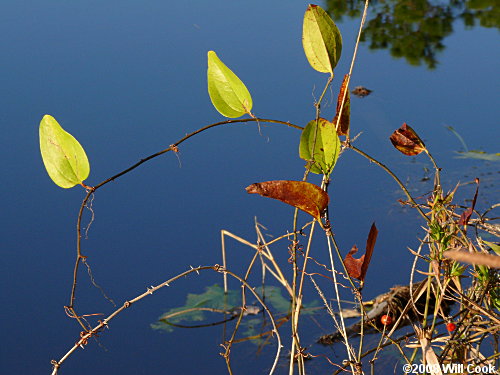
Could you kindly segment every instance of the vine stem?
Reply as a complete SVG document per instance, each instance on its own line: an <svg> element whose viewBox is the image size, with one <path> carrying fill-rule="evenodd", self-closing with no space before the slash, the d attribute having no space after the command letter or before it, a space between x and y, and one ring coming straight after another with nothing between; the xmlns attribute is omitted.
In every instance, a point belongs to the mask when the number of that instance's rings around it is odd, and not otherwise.
<svg viewBox="0 0 500 375"><path fill-rule="evenodd" d="M80 207L77 223L77 255L74 268L73 277L73 281L71 290L70 303L67 307L73 318L75 318L85 331L88 329L81 318L79 317L74 308L74 304L76 297L77 278L80 262L85 259L81 249L81 222L85 206L92 195L98 189L110 182L115 180L150 160L170 151L177 152L177 146L186 141L190 138L209 129L219 126L237 123L256 122L258 121L285 125L296 129L303 130L303 127L287 122L277 120L269 119L249 118L251 119L228 120L208 125L188 134L167 148L149 156L143 159L126 169L105 180L93 187L86 186L87 193ZM347 146L362 155L382 168L392 176L420 213L428 222L429 220L414 200L404 185L391 170L384 165L362 151L349 144ZM296 308L297 304L296 298L296 279L298 269L296 263L296 258L294 255L294 281L292 285L292 311ZM294 354L294 347L299 344L296 329L293 333L294 339L292 343L292 357ZM329 78L320 98L322 100L331 81L331 77ZM296 227L298 211L294 213L294 228ZM317 116L319 116L319 102L317 105ZM296 231L294 231L294 244L296 241ZM307 179L307 170L303 180ZM294 326L294 322L292 322L292 327Z"/></svg>
<svg viewBox="0 0 500 375"><path fill-rule="evenodd" d="M336 276L337 272L335 268L335 264L333 258L333 253L331 243L333 243L337 253L337 255L341 261L345 270L345 266L342 260L339 249L333 236L330 231L330 235L326 235L327 242L333 281L337 301L339 310L339 315L341 323L339 330L341 333L344 340L344 345L346 346L346 350L349 360L353 374L357 374L356 373L353 361L355 354L350 346L346 330L341 304L341 299L340 294L338 288L338 282ZM346 270L346 275L349 275L347 271ZM352 279L349 278L352 284Z"/></svg>
<svg viewBox="0 0 500 375"><path fill-rule="evenodd" d="M146 157L124 170L101 182L93 187L89 186L85 186L87 193L80 207L77 223L77 257L75 263L73 275L73 281L71 290L70 303L67 307L72 317L76 319L85 331L87 336L82 336L87 338L96 333L96 329L88 329L81 318L77 314L74 308L74 304L76 297L77 278L80 262L85 259L81 249L81 222L84 209L89 199L95 191L108 183L117 179L150 160L171 151L178 152L178 146L192 137L209 129L219 126L238 123L255 122L264 122L280 124L297 129L303 130L303 127L282 121L270 119L262 119L253 117L249 119L228 120L211 124L203 127L183 137L165 149ZM392 176L420 213L428 222L429 220L414 200L406 188L393 172L384 165L347 142L348 147L362 155L382 168ZM294 256L294 274L292 288L292 311L296 310L301 304L300 296L296 296L296 284L298 268L296 262L296 256ZM296 322L293 321L297 319L300 311L292 316L296 319L292 319L292 331L293 338L291 355L292 357L290 370L293 374L293 359L295 348L300 349ZM326 92L332 81L333 76L330 76L316 106L316 121L319 121L320 110L320 106ZM294 228L296 228L297 218L297 209L294 215ZM355 54L357 50L356 46L349 75L352 72ZM303 177L306 181L309 169L308 169ZM294 244L296 244L296 232L294 229ZM119 311L123 310L126 307L121 307ZM108 320L114 317L112 314ZM300 287L302 290L302 279ZM59 366L54 366L56 370ZM103 328L98 326L98 329Z"/></svg>
<svg viewBox="0 0 500 375"><path fill-rule="evenodd" d="M109 325L107 324L123 311L128 308L133 304L152 294L162 288L168 286L175 281L188 275L196 271L198 275L200 271L211 270L227 274L233 277L242 283L254 296L263 307L270 319L273 328L272 332L276 334L277 344L277 352L272 366L269 373L270 375L274 373L278 362L282 346L280 336L274 318L272 314L267 306L258 294L244 279L230 271L218 265L212 266L202 266L190 269L167 280L155 286L146 289L147 291L132 299L126 301L122 306L117 309L93 328L87 331L82 332L80 338L66 354L58 361L52 360L53 370L51 375L57 375L59 369L64 362L80 347L84 347L87 343L88 339L96 335Z"/></svg>
<svg viewBox="0 0 500 375"><path fill-rule="evenodd" d="M225 352L223 356L225 359L228 371L230 375L233 374L230 362L230 351L242 320L243 319L246 305L246 301L245 288L243 287L241 292L242 298L241 310L231 336L229 340L227 341L227 345L225 345ZM260 253L259 248L255 252L253 257L248 267L243 280L246 282L254 265L257 258ZM262 290L263 296L264 294L264 290Z"/></svg>
<svg viewBox="0 0 500 375"><path fill-rule="evenodd" d="M69 316L76 319L83 329L88 330L81 318L76 312L74 306L76 295L78 272L80 264L85 257L82 253L81 246L81 223L84 209L92 194L97 190L108 183L115 180L131 171L150 160L162 155L170 151L178 152L178 146L192 137L209 129L220 126L225 125L252 122L263 122L279 124L302 130L302 127L283 121L271 119L262 119L255 117L248 119L227 120L207 125L186 135L165 149L148 156L122 171L94 186L83 185L87 193L81 204L77 220L77 254L74 267L72 284L69 304L66 308Z"/></svg>
<svg viewBox="0 0 500 375"><path fill-rule="evenodd" d="M295 295L295 305L291 312L291 316L292 332L293 337L291 353L292 359L291 357L289 373L293 373L293 367L295 352L295 345L300 350L300 340L298 334L298 329L299 317L302 304L302 298L304 279L306 273L306 269L310 251L312 244L312 240L314 233L315 225L316 221L312 223L309 235L306 251L304 257L304 262L302 267L298 290ZM297 358L297 362L299 370L299 373L305 372L304 369L304 360L299 350Z"/></svg>
<svg viewBox="0 0 500 375"><path fill-rule="evenodd" d="M350 67L346 84L346 88L344 91L342 99L340 108L339 109L337 121L335 125L336 129L338 129L340 122L342 116L341 115L344 107L345 101L347 94L350 81L356 58L362 32L366 19L369 2L369 0L365 0L364 8L362 17L355 45ZM350 126L347 131L346 138L348 144L350 140L349 133L350 135Z"/></svg>
<svg viewBox="0 0 500 375"><path fill-rule="evenodd" d="M140 160L140 161L128 168L107 179L92 188L94 191L106 184L118 178L136 168L142 164L152 159L170 151L176 152L178 146L190 138L211 128L219 126L238 123L255 122L264 122L280 124L286 125L290 127L300 129L304 129L301 127L287 122L271 119L262 119L254 117L249 119L228 120L215 123L205 126L193 132L188 134L171 145L165 149Z"/></svg>
<svg viewBox="0 0 500 375"><path fill-rule="evenodd" d="M73 275L73 281L71 291L70 304L66 307L71 317L75 318L85 331L87 328L82 320L76 313L74 309L74 302L76 295L76 291L77 281L79 266L81 261L86 258L82 255L81 248L81 218L83 214L84 207L85 207L92 193L88 187L85 188L89 190L80 207L77 223L77 257L74 268Z"/></svg>
<svg viewBox="0 0 500 375"><path fill-rule="evenodd" d="M297 285L298 271L299 271L297 263L297 234L298 208L295 207L293 221L293 232L294 232L292 252L292 265L293 269L292 284L292 299L291 308L292 314L291 318L292 336L292 344L290 352L290 356L289 375L292 375L294 371L294 365L295 349L297 348L299 356L297 359L299 374L303 372L304 366L303 359L300 353L300 343L297 328L299 323L294 320L299 318L301 301L300 293L297 295ZM321 110L321 103L323 100L325 95L333 80L333 72L329 77L318 100L315 104L316 111L315 118L316 125L314 135L311 154L314 154L318 130L318 127ZM306 181L313 163L308 163L302 181ZM299 312L296 316L295 312L298 307ZM304 263L304 267L307 265L307 259ZM305 268L302 269L302 275L305 271Z"/></svg>

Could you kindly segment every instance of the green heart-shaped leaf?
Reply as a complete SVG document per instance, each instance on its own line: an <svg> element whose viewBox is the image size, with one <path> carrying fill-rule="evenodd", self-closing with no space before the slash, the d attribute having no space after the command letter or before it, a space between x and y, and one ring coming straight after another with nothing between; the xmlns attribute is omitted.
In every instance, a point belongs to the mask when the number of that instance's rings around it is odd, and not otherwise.
<svg viewBox="0 0 500 375"><path fill-rule="evenodd" d="M309 5L304 15L303 26L303 36L302 38L304 51L311 66L316 70L320 72L329 73L333 74L334 69L340 59L342 47L342 38L339 30L329 15L320 7L316 5Z"/></svg>
<svg viewBox="0 0 500 375"><path fill-rule="evenodd" d="M81 183L88 177L90 170L89 161L83 148L77 140L63 129L53 117L49 115L45 115L40 123L39 133L41 154L46 169L50 177L55 184L63 188L70 188Z"/></svg>
<svg viewBox="0 0 500 375"><path fill-rule="evenodd" d="M340 141L335 129L335 125L325 119L321 118L317 121L313 120L309 122L302 132L299 147L299 156L303 159L312 163L310 171L317 174L324 174L328 176L333 169L340 154Z"/></svg>
<svg viewBox="0 0 500 375"><path fill-rule="evenodd" d="M207 75L209 95L214 106L223 116L231 118L236 118L250 112L253 104L251 96L248 90L244 84L218 57L214 51L208 51L208 68Z"/></svg>

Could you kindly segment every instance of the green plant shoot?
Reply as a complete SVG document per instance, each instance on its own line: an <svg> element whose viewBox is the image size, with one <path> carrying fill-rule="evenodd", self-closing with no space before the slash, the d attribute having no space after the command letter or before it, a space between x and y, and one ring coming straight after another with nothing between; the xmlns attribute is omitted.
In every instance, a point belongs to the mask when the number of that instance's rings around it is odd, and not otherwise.
<svg viewBox="0 0 500 375"><path fill-rule="evenodd" d="M305 54L310 64L316 71L333 74L334 70L340 58L342 49L342 38L339 30L329 15L320 7L316 5L309 5L304 15L303 24L303 34L302 41Z"/></svg>
<svg viewBox="0 0 500 375"><path fill-rule="evenodd" d="M223 116L230 118L236 118L250 112L253 104L251 96L248 90L244 84L218 57L214 51L208 51L208 69L207 73L208 89L209 95L214 106Z"/></svg>
<svg viewBox="0 0 500 375"><path fill-rule="evenodd" d="M70 188L81 183L88 177L90 170L89 161L83 148L75 138L61 127L54 117L46 114L41 121L39 129L40 149L43 161L48 174L55 184L63 188Z"/></svg>

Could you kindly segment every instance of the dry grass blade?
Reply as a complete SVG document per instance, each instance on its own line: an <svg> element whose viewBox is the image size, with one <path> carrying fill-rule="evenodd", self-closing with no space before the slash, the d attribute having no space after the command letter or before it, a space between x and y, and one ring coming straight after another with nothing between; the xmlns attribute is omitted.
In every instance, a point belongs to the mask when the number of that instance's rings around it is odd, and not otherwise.
<svg viewBox="0 0 500 375"><path fill-rule="evenodd" d="M490 254L478 253L470 253L465 251L457 250L451 250L443 253L444 257L457 261L477 265L482 265L487 266L491 268L500 268L500 256Z"/></svg>
<svg viewBox="0 0 500 375"><path fill-rule="evenodd" d="M444 375L440 368L439 361L434 351L431 346L431 341L427 337L425 329L421 329L417 327L414 327L423 353L423 357L425 358L425 363L428 365L432 375Z"/></svg>

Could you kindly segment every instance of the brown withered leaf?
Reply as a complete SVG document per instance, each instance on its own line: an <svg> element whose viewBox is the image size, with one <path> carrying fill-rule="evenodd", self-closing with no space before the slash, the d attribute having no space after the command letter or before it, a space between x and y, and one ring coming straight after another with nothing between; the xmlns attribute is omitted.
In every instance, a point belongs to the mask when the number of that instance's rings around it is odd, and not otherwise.
<svg viewBox="0 0 500 375"><path fill-rule="evenodd" d="M426 149L423 142L412 128L405 123L401 127L394 132L390 137L390 139L395 148L404 154L410 156L418 155L419 154Z"/></svg>
<svg viewBox="0 0 500 375"><path fill-rule="evenodd" d="M500 268L500 256L491 254L481 253L471 253L467 251L454 250L450 250L443 253L443 256L447 258L452 259L456 261L463 262L471 264L487 266L491 268Z"/></svg>
<svg viewBox="0 0 500 375"><path fill-rule="evenodd" d="M339 136L348 134L350 123L350 93L347 87L348 73L344 77L340 90L338 97L337 102L336 114L332 122L335 126L337 123L344 94L346 95L344 105L342 110L342 114L340 116L340 121L337 129L337 133Z"/></svg>
<svg viewBox="0 0 500 375"><path fill-rule="evenodd" d="M295 207L309 214L320 221L321 215L328 205L329 201L329 195L316 185L307 182L299 181L277 180L255 183L247 187L246 191L251 194L255 193L267 197L279 200Z"/></svg>
<svg viewBox="0 0 500 375"><path fill-rule="evenodd" d="M464 226L466 226L472 214L476 204L479 186L479 180L477 177L475 180L476 184L477 184L475 193L471 206L461 214L458 224Z"/></svg>
<svg viewBox="0 0 500 375"><path fill-rule="evenodd" d="M350 276L357 279L361 279L361 272L362 266L365 256L366 255L362 255L359 259L354 258L353 255L359 250L355 244L351 249L346 256L344 260L344 263L348 272Z"/></svg>
<svg viewBox="0 0 500 375"><path fill-rule="evenodd" d="M358 279L363 283L371 260L378 233L375 223L372 224L367 240L366 249L366 253L358 259L354 258L353 256L358 250L355 244L344 259L344 263L348 272L351 277Z"/></svg>
<svg viewBox="0 0 500 375"><path fill-rule="evenodd" d="M367 240L365 257L363 262L362 269L362 280L364 280L364 278L367 272L368 267L370 263L373 252L378 234L378 231L376 227L375 223L372 223Z"/></svg>

